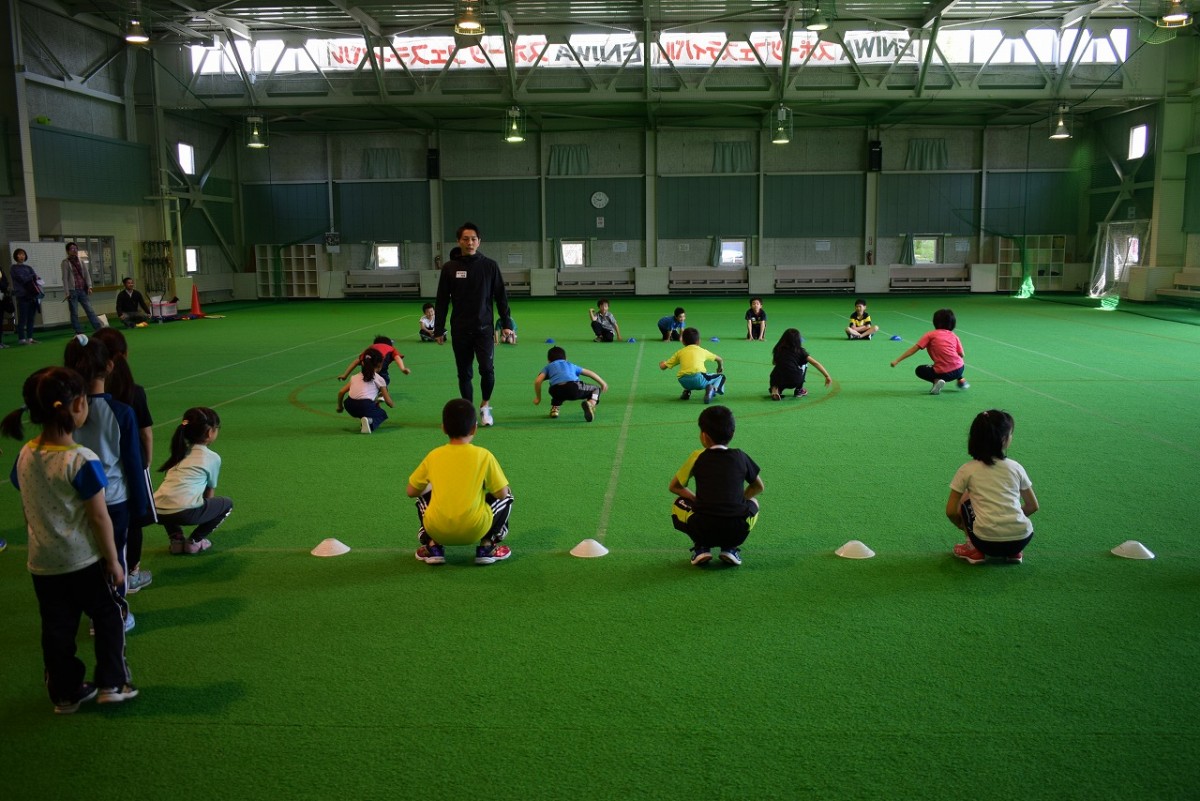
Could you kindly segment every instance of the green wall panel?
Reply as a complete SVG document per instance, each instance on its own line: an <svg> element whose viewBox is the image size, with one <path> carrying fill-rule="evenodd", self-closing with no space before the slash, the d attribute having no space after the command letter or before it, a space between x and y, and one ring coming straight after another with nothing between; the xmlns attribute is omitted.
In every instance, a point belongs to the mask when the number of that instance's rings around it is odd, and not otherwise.
<svg viewBox="0 0 1200 801"><path fill-rule="evenodd" d="M546 187L547 236L553 238L567 238L576 239L590 237L605 240L645 239L644 184L641 178L580 178L547 180ZM609 197L609 204L601 209L594 208L590 198L597 192L602 192ZM605 218L603 228L596 227L597 216Z"/></svg>
<svg viewBox="0 0 1200 801"><path fill-rule="evenodd" d="M479 226L482 241L524 241L540 239L539 179L475 180L447 180L443 184L443 225L447 241L453 241L455 229L468 220Z"/></svg>
<svg viewBox="0 0 1200 801"><path fill-rule="evenodd" d="M865 180L862 174L847 175L800 175L766 176L764 186L764 203L763 216L764 236L783 238L816 236L821 237L859 237L863 235L864 224Z"/></svg>
<svg viewBox="0 0 1200 801"><path fill-rule="evenodd" d="M1195 153L1188 156L1186 169L1183 229L1187 233L1200 234L1200 153Z"/></svg>
<svg viewBox="0 0 1200 801"><path fill-rule="evenodd" d="M30 127L34 174L39 197L117 205L144 205L152 202L147 199L152 193L150 177L150 149L143 145L38 125Z"/></svg>
<svg viewBox="0 0 1200 801"><path fill-rule="evenodd" d="M337 227L343 241L348 243L374 241L381 242L428 241L430 234L429 185L424 180L381 183L344 183L335 185L335 203Z"/></svg>
<svg viewBox="0 0 1200 801"><path fill-rule="evenodd" d="M323 233L329 228L329 217L327 187L325 183L305 184L247 185L243 188L243 197L245 221L244 226L247 244L286 244L323 242Z"/></svg>
<svg viewBox="0 0 1200 801"><path fill-rule="evenodd" d="M665 239L713 236L754 236L758 233L757 222L758 200L756 176L706 176L698 177L658 178L659 237Z"/></svg>
<svg viewBox="0 0 1200 801"><path fill-rule="evenodd" d="M227 245L234 248L234 213L232 204L208 202L204 207L207 217L198 209L193 208L185 209L182 214L183 239L185 246L216 245L220 243L217 232Z"/></svg>
<svg viewBox="0 0 1200 801"><path fill-rule="evenodd" d="M1072 173L1056 172L1032 173L992 173L988 177L985 226L988 231L1002 235L1073 234L1078 227L1079 195L1079 177Z"/></svg>
<svg viewBox="0 0 1200 801"><path fill-rule="evenodd" d="M978 229L978 201L980 176L972 174L884 174L879 177L879 236L892 236L914 233L943 233L961 236L974 235Z"/></svg>

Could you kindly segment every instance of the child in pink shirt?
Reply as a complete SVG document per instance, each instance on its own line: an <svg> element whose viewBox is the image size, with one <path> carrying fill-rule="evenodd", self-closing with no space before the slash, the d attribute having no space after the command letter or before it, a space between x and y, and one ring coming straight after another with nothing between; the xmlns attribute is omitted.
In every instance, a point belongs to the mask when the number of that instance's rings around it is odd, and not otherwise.
<svg viewBox="0 0 1200 801"><path fill-rule="evenodd" d="M953 331L956 326L956 319L952 309L940 309L933 314L934 330L927 332L911 347L899 357L890 363L892 367L920 350L927 350L933 361L933 365L919 365L914 372L921 379L931 383L932 387L929 394L937 396L948 381L956 381L958 390L965 390L969 388L969 384L963 376L965 368L962 343Z"/></svg>

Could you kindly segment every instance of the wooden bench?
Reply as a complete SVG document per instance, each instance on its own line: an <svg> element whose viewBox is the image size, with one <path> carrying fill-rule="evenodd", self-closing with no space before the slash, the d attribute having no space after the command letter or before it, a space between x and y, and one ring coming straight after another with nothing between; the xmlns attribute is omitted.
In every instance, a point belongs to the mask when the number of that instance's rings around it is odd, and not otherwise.
<svg viewBox="0 0 1200 801"><path fill-rule="evenodd" d="M910 291L927 291L931 290L944 291L969 290L971 286L970 269L966 264L942 264L898 265L892 264L890 268L890 286L891 290Z"/></svg>
<svg viewBox="0 0 1200 801"><path fill-rule="evenodd" d="M748 292L749 286L748 272L746 268L725 268L709 267L705 268L683 267L670 267L667 286L672 293L714 294L719 293L735 293L742 294Z"/></svg>
<svg viewBox="0 0 1200 801"><path fill-rule="evenodd" d="M605 270L585 269L573 269L569 270L560 270L557 275L556 291L560 293L582 293L603 295L630 294L634 292L635 286L634 270L630 269Z"/></svg>
<svg viewBox="0 0 1200 801"><path fill-rule="evenodd" d="M1164 288L1156 290L1157 296L1166 296L1170 298L1180 298L1192 300L1200 300L1200 269L1185 269L1175 274L1172 280L1174 285L1170 288Z"/></svg>
<svg viewBox="0 0 1200 801"><path fill-rule="evenodd" d="M833 267L775 266L774 287L776 293L808 292L829 292L840 291L852 292L855 288L854 266Z"/></svg>
<svg viewBox="0 0 1200 801"><path fill-rule="evenodd" d="M527 269L507 270L502 268L501 271L507 294L512 295L531 295L531 286L530 271Z"/></svg>
<svg viewBox="0 0 1200 801"><path fill-rule="evenodd" d="M412 270L347 270L343 291L346 296L420 296L420 276L418 271Z"/></svg>

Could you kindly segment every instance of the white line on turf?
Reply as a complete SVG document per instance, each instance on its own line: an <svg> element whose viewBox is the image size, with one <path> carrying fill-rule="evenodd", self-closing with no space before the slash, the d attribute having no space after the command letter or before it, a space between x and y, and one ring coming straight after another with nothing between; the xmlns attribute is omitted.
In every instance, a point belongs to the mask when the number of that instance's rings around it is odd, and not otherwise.
<svg viewBox="0 0 1200 801"><path fill-rule="evenodd" d="M1088 365L1070 361L1044 352L1022 347L1007 341L994 338L961 329L956 329L974 337L1056 361L1078 368L1094 371L1106 376L1125 381L1131 380L1127 376L1107 371ZM913 319L928 322L928 319L901 312L900 315ZM970 365L973 371L977 369L974 365Z"/></svg>
<svg viewBox="0 0 1200 801"><path fill-rule="evenodd" d="M614 452L613 466L610 475L597 525L596 536L597 541L603 543L606 533L619 480L630 423L634 407L634 403L645 343L639 339L637 357L634 367L622 424Z"/></svg>

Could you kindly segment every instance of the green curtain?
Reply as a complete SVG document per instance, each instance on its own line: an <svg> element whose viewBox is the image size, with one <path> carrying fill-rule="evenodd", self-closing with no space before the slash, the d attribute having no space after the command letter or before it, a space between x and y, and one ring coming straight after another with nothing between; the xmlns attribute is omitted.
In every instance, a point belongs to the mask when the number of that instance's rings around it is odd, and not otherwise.
<svg viewBox="0 0 1200 801"><path fill-rule="evenodd" d="M909 140L905 170L944 170L948 168L948 159L945 138L917 138Z"/></svg>
<svg viewBox="0 0 1200 801"><path fill-rule="evenodd" d="M909 265L915 264L914 239L913 234L906 234L903 238L901 245L901 249L899 263Z"/></svg>
<svg viewBox="0 0 1200 801"><path fill-rule="evenodd" d="M550 150L548 168L548 175L564 176L579 175L588 175L590 170L588 145L563 145L552 145Z"/></svg>
<svg viewBox="0 0 1200 801"><path fill-rule="evenodd" d="M711 239L709 258L709 265L715 267L719 267L721 258L721 248L720 237L713 236Z"/></svg>
<svg viewBox="0 0 1200 801"><path fill-rule="evenodd" d="M554 263L556 271L562 271L564 267L563 250L563 243L561 238L553 238Z"/></svg>
<svg viewBox="0 0 1200 801"><path fill-rule="evenodd" d="M717 173L745 173L754 171L752 143L746 142L714 142L712 172Z"/></svg>
<svg viewBox="0 0 1200 801"><path fill-rule="evenodd" d="M400 148L364 148L362 158L362 177L367 178L402 178L402 158Z"/></svg>

